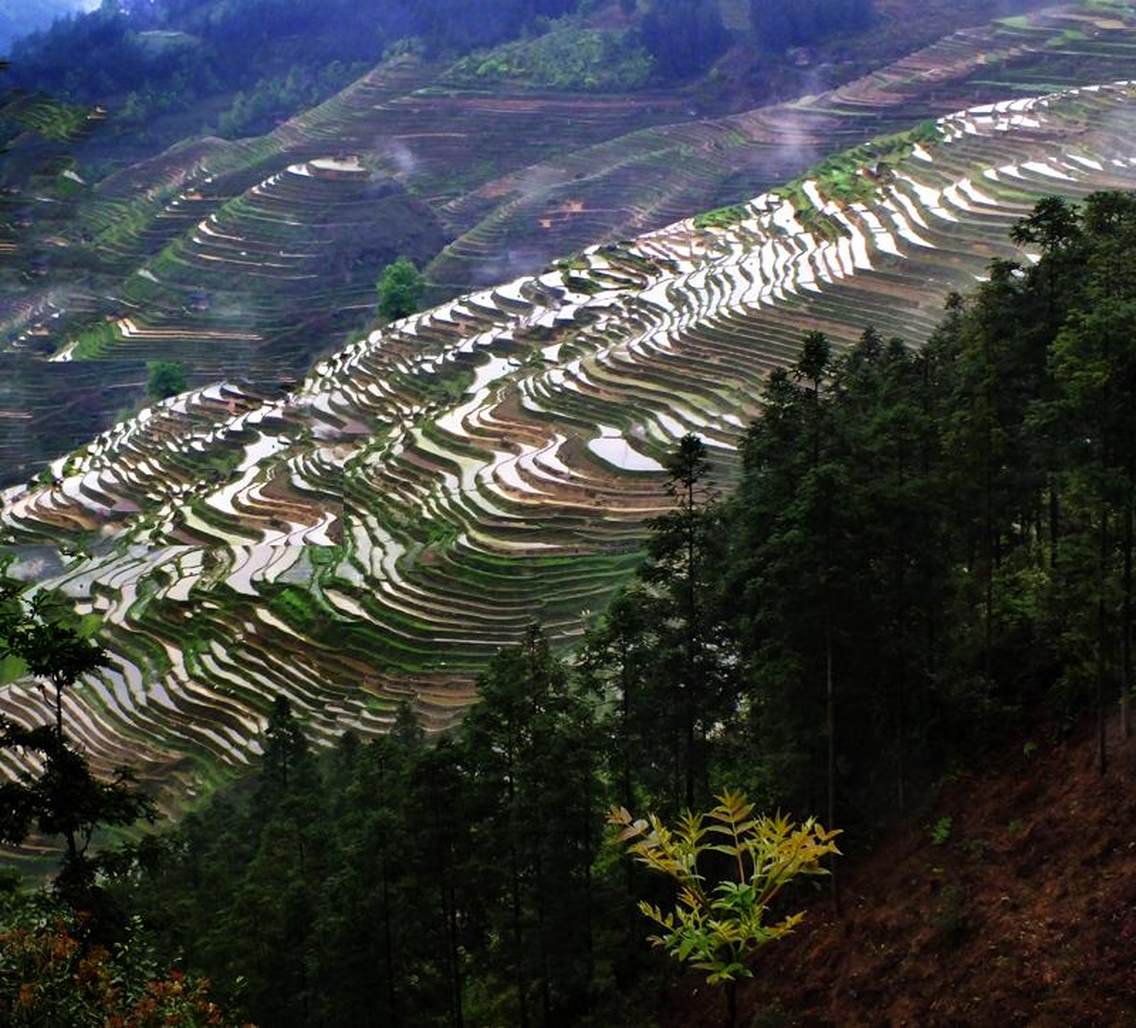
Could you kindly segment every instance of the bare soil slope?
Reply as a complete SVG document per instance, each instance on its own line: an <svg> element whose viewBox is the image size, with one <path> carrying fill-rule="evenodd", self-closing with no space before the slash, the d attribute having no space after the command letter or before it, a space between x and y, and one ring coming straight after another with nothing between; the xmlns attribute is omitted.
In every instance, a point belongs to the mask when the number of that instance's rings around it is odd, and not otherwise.
<svg viewBox="0 0 1136 1028"><path fill-rule="evenodd" d="M1110 731L1111 767L1103 779L1095 769L1094 735L1088 726L1064 741L1047 740L1043 731L998 760L947 784L931 815L896 833L845 876L842 917L835 918L827 904L816 906L794 938L767 951L754 969L758 981L742 991L739 1024L940 1026L1136 1026L1136 739L1122 747L1117 725ZM676 1009L671 1025L721 1025L719 1001L709 1002L705 985ZM929 826L950 817L949 839L935 846ZM778 1003L785 1013L784 1023L767 1012Z"/></svg>

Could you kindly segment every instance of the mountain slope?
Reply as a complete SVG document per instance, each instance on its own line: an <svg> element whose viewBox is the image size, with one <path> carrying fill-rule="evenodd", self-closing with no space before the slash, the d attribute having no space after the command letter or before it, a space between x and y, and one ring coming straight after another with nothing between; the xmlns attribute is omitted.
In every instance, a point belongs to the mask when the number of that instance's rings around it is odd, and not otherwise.
<svg viewBox="0 0 1136 1028"><path fill-rule="evenodd" d="M224 765L247 761L274 693L289 695L316 734L330 739L347 727L381 732L403 696L435 727L450 723L471 699L473 676L499 646L516 641L535 617L560 645L570 645L637 563L645 519L666 505L660 463L679 436L696 430L712 449L719 481L728 482L744 423L753 416L766 371L794 359L802 332L821 328L842 344L870 325L919 345L937 321L944 296L980 279L990 256L1014 257L1006 231L1042 195L1134 187L1136 175L1129 142L1136 119L1136 92L1116 84L988 105L825 164L814 176L709 218L689 219L625 244L596 247L539 275L469 295L370 335L325 361L295 390L275 395L227 382L158 404L54 464L43 480L5 493L2 523L25 557L24 573L73 596L80 611L99 614L114 666L70 697L68 715L97 763L130 761L177 794L199 789ZM46 716L38 687L17 682L4 693L9 714L32 724Z"/></svg>
<svg viewBox="0 0 1136 1028"><path fill-rule="evenodd" d="M768 949L755 964L756 983L742 991L740 1024L762 1011L770 1024L864 1026L1032 1025L1047 1028L1081 1025L1121 1026L1136 1023L1136 979L1132 974L1132 949L1136 939L1136 802L1131 785L1136 769L1136 742L1122 743L1115 724L1110 738L1114 767L1103 780L1095 771L1093 733L1083 730L1065 736L1052 725L1038 725L1033 736L985 766L956 775L921 822L896 831L845 877L843 917L835 919L826 903L815 904L795 936ZM688 999L673 1004L672 1026L718 1026L722 1021L704 986ZM929 826L948 818L947 840L935 846ZM779 1007L785 1016L777 1019L768 1012Z"/></svg>
<svg viewBox="0 0 1136 1028"><path fill-rule="evenodd" d="M6 0L0 12L0 55L7 53L13 42L21 37L50 25L54 19L76 11L89 9L93 5L87 0Z"/></svg>
<svg viewBox="0 0 1136 1028"><path fill-rule="evenodd" d="M382 265L400 250L427 266L433 302L538 270L557 255L662 227L690 212L736 202L798 175L825 154L978 102L1129 76L1134 32L1123 7L1106 17L1067 7L962 31L850 83L797 101L707 120L699 110L721 110L720 98L701 107L683 90L580 96L499 83L477 88L450 79L446 66L405 58L386 63L319 107L292 118L265 136L244 140L199 139L103 176L126 145L106 126L75 146L22 140L5 160L17 192L0 195L0 279L5 284L0 329L11 350L0 354L0 479L17 482L111 423L142 393L147 359L181 359L199 385L223 377L246 378L264 389L306 372L314 355L328 352L366 323L374 300L372 285ZM342 157L356 158L360 172L341 178L298 176L291 169ZM843 64L800 73L821 84L841 78ZM75 399L61 413L59 396ZM50 364L46 354L73 358Z"/></svg>

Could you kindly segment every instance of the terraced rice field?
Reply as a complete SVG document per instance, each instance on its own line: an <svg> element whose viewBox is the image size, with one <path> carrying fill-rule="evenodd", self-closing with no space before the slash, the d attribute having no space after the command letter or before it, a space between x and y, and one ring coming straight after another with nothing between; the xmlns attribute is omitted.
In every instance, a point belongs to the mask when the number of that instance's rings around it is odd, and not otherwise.
<svg viewBox="0 0 1136 1028"><path fill-rule="evenodd" d="M473 699L472 678L498 646L513 642L537 618L560 646L570 647L638 561L645 520L666 504L660 463L679 436L695 430L711 447L717 476L728 484L745 424L757 413L761 384L769 369L793 360L803 331L820 328L845 344L870 325L919 345L933 329L946 292L975 284L992 256L1012 257L1007 228L1042 196L1136 187L1136 88L1114 84L985 105L939 119L933 130L885 144L889 166L843 168L873 194L871 202L844 202L827 177L809 177L754 198L715 228L684 219L624 243L595 246L544 271L463 296L360 339L324 360L292 390L272 393L225 381L155 405L52 464L45 480L5 491L0 521L38 587L61 588L84 614L98 614L114 667L83 682L67 700L67 717L99 765L130 761L177 803L251 757L273 695L288 695L324 740L351 726L366 734L383 731L400 699L410 699L430 727L445 727ZM42 722L50 714L34 682L4 687L4 712L24 723ZM201 235L200 253L229 253L221 219Z"/></svg>
<svg viewBox="0 0 1136 1028"><path fill-rule="evenodd" d="M821 94L724 118L696 119L680 95L571 96L499 87L477 92L447 81L444 68L402 60L379 67L332 99L260 138L236 141L196 140L88 186L60 152L16 194L0 194L0 277L21 268L20 292L0 307L0 426L0 483L25 480L57 456L114 422L142 393L148 359L181 360L199 386L223 378L252 384L253 391L278 392L306 374L315 356L330 353L369 322L378 270L400 252L426 263L432 303L539 270L556 256L662 229L690 212L745 200L802 173L824 155L974 104L1134 76L1136 18L1123 4L1101 14L1074 4L959 32L862 79Z"/></svg>

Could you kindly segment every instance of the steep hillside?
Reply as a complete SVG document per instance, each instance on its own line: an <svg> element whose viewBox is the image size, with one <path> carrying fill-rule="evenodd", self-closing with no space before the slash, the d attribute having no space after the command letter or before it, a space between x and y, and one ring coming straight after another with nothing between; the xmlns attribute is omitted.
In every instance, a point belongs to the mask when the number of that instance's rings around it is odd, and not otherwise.
<svg viewBox="0 0 1136 1028"><path fill-rule="evenodd" d="M88 9L95 5L89 0L6 0L4 7L0 12L0 55L6 54L15 40L31 32L47 27L56 18L75 11Z"/></svg>
<svg viewBox="0 0 1136 1028"><path fill-rule="evenodd" d="M746 91L681 90L567 94L505 81L472 85L446 65L406 56L384 64L338 95L261 137L243 140L197 139L125 168L115 163L124 143L103 127L76 144L21 140L4 162L12 191L0 195L0 280L5 286L0 327L10 351L0 354L4 385L0 426L0 475L17 482L111 423L140 396L148 358L184 360L198 384L233 376L267 389L306 372L314 355L330 351L369 320L377 271L399 251L427 266L433 302L541 269L550 259L588 246L656 230L693 211L739 202L802 172L823 155L977 102L1130 77L1133 35L1127 6L1103 16L1065 7L962 31L870 74L829 90L858 66L834 53L768 89L817 91L801 100L710 119Z"/></svg>
<svg viewBox="0 0 1136 1028"><path fill-rule="evenodd" d="M1113 770L1102 779L1094 769L1092 733L1080 730L1064 738L1050 724L986 766L956 773L921 821L894 833L868 858L855 862L843 885L843 916L835 919L826 903L816 903L794 938L770 948L754 965L757 981L741 993L742 1024L755 1015L768 1025L913 1026L1118 1026L1136 1023L1136 980L1131 971L1136 935L1136 802L1131 785L1136 769L1136 742L1123 748L1115 725ZM672 1026L717 1026L722 1021L704 986L677 1006ZM936 823L940 842L932 841Z"/></svg>
<svg viewBox="0 0 1136 1028"><path fill-rule="evenodd" d="M981 106L825 163L812 175L736 208L676 223L628 243L594 247L539 274L454 300L345 347L289 392L271 393L225 382L155 405L52 465L39 481L6 492L2 517L7 535L24 556L23 573L74 597L80 611L99 614L115 666L69 698L69 718L86 749L107 766L125 757L177 793L194 792L222 766L247 762L272 694L289 695L317 734L330 738L348 726L381 732L403 696L435 727L450 723L470 700L472 678L498 646L516 641L535 617L560 645L570 645L636 564L645 520L664 504L660 461L678 437L696 430L713 450L720 481L731 478L737 442L768 370L794 359L802 332L819 328L845 343L869 325L918 345L935 324L943 297L982 278L989 257L1014 255L1006 231L1040 196L1132 187L1136 92L1120 83ZM33 684L17 683L5 692L8 712L29 724L44 720L43 696ZM289 188L302 185L327 163L289 170Z"/></svg>

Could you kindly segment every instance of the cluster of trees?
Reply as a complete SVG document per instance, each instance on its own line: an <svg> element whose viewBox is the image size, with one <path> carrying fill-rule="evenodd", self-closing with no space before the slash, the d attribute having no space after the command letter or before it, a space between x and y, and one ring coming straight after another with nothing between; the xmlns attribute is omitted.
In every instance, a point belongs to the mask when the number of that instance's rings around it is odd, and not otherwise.
<svg viewBox="0 0 1136 1028"><path fill-rule="evenodd" d="M637 88L649 77L665 82L685 80L707 69L732 41L715 0L621 0L624 11L640 21L627 32L598 31L563 22L544 44L539 41L561 17L594 8L595 0L379 0L367 4L337 0L126 0L61 19L15 44L16 85L88 104L119 100L128 121L140 126L159 114L192 110L202 98L228 93L236 94L229 108L221 112L216 130L227 137L267 130L281 118L323 100L385 54L408 48L432 54L462 54L521 38L537 42L481 58L473 66L481 77L523 77L561 88ZM768 51L815 42L836 33L861 29L872 20L872 0L752 0L752 22L759 41ZM579 67L567 72L553 66L566 58Z"/></svg>
<svg viewBox="0 0 1136 1028"><path fill-rule="evenodd" d="M362 1009L383 1009L392 1025L635 1023L648 1015L626 1008L648 968L635 903L661 911L670 900L665 885L612 858L601 844L601 812L610 805L672 817L734 787L746 790L759 806L842 826L855 847L899 813L922 805L942 770L1015 729L1017 716L1043 706L1058 722L1096 704L1101 718L1131 696L1136 418L1130 399L1136 380L1136 276L1127 257L1136 242L1136 198L1098 193L1078 208L1048 199L1014 230L1016 240L1040 252L1036 263L997 262L973 299L952 296L934 338L919 352L870 330L839 356L821 333L807 335L797 364L770 376L763 415L746 432L739 487L726 499L715 492L709 452L696 436L686 436L669 462L672 509L653 523L644 567L589 634L572 666L557 658L535 627L523 645L500 654L479 682L481 700L455 732L429 746L406 711L389 737L365 745L348 736L331 756L314 761L286 704L278 705L260 777L189 817L166 841L155 871L142 876L131 901L195 970L215 976L240 967L248 1013L273 1025L356 1023ZM679 952L687 938L662 938Z"/></svg>
<svg viewBox="0 0 1136 1028"><path fill-rule="evenodd" d="M1136 414L1129 399L1136 380L1136 347L1130 330L1136 310L1136 278L1122 255L1136 240L1136 198L1101 192L1077 207L1049 198L1014 229L1014 240L1037 250L1037 263L997 262L972 300L951 296L944 322L921 352L867 330L857 345L838 357L822 334L808 335L796 366L771 375L763 411L744 438L742 481L728 501L698 500L705 458L697 441L683 442L681 524L656 537L641 581L613 604L589 651L623 706L617 734L626 744L625 792L696 807L721 785L743 786L762 802L864 831L911 805L949 760L1013 723L1014 714L1042 703L1057 717L1095 704L1103 769L1106 712L1119 700L1126 736L1132 683L1133 505L1136 500Z"/></svg>
<svg viewBox="0 0 1136 1028"><path fill-rule="evenodd" d="M1134 506L1136 502L1136 342L1130 328L1136 320L1136 197L1101 192L1078 207L1048 199L1014 229L1014 239L1036 251L1036 263L996 262L974 298L952 296L933 340L918 352L869 330L841 355L818 333L808 334L796 364L769 377L763 414L745 434L739 488L726 499L712 489L713 467L699 438L686 436L668 464L673 507L653 522L643 569L592 629L572 664L556 655L535 625L520 646L500 652L479 681L481 700L453 732L429 742L406 707L387 736L365 743L348 733L331 752L314 755L287 700L277 700L265 736L262 766L140 849L113 886L93 882L151 927L160 959L216 979L226 1005L272 1026L384 1023L403 1025L648 1023L660 967L643 947L642 906L660 926L659 945L718 974L739 974L748 948L796 920L778 906L745 937L721 932L714 911L736 906L735 886L680 900L677 921L666 920L675 895L658 869L682 881L687 853L707 873L726 851L701 844L702 820L686 817L675 835L649 834L625 810L655 810L665 819L721 799L709 819L731 835L738 856L763 852L758 838L790 830L754 819L738 788L763 808L843 826L853 847L900 812L920 806L938 775L1017 727L1020 714L1042 708L1059 724L1096 707L1101 770L1107 761L1105 720L1119 701L1125 733L1132 688ZM615 805L615 820L648 869L629 864L602 842L603 811ZM817 871L833 837L804 821ZM754 861L747 894L764 895L763 859Z"/></svg>
<svg viewBox="0 0 1136 1028"><path fill-rule="evenodd" d="M449 71L448 76L461 80L485 81L516 80L553 89L609 92L639 89L648 83L654 70L654 60L641 43L636 30L593 29L580 27L577 19L566 17L552 24L547 32L537 37L501 45L488 53L478 53L462 59Z"/></svg>
<svg viewBox="0 0 1136 1028"><path fill-rule="evenodd" d="M131 112L137 117L191 108L199 98L227 92L243 91L245 110L230 113L239 124L226 126L233 131L261 124L251 119L250 106L267 106L270 115L288 114L341 86L346 70L377 62L389 49L408 39L417 39L429 51L462 53L516 37L534 20L560 16L575 9L579 0L377 0L366 4L342 0L132 0L103 4L98 10L61 19L49 28L26 37L13 47L16 84L88 104L132 95Z"/></svg>
<svg viewBox="0 0 1136 1028"><path fill-rule="evenodd" d="M77 6L70 0L7 0L0 14L0 54L7 53L13 41L33 31L47 26L57 17L67 14Z"/></svg>
<svg viewBox="0 0 1136 1028"><path fill-rule="evenodd" d="M704 70L722 55L730 44L731 37L722 20L718 4L712 0L651 0L637 37L653 58L656 77L668 81L688 78ZM765 51L782 51L788 47L812 44L841 33L858 31L870 26L873 16L873 0L751 0L751 25L758 43Z"/></svg>
<svg viewBox="0 0 1136 1028"><path fill-rule="evenodd" d="M378 296L378 312L383 319L389 322L410 316L418 311L425 285L424 278L412 260L405 256L401 256L384 268L376 285Z"/></svg>
<svg viewBox="0 0 1136 1028"><path fill-rule="evenodd" d="M179 362L155 360L147 363L147 395L151 400L159 401L184 392L188 389L188 380L185 366Z"/></svg>
<svg viewBox="0 0 1136 1028"><path fill-rule="evenodd" d="M32 833L61 841L61 864L50 891L25 892L10 872L0 876L0 1023L11 1026L73 1028L89 1025L116 1025L125 1028L198 1028L207 1024L223 1028L233 1024L209 997L207 982L159 964L153 944L138 921L113 900L106 882L134 865L135 853L117 850L95 852L91 846L97 831L155 820L155 806L139 788L131 768L117 768L109 781L94 774L85 756L68 735L64 710L67 692L81 676L106 665L106 653L90 639L64 608L43 594L25 604L19 584L6 578L0 585L0 660L11 673L13 663L41 680L54 708L52 723L27 727L0 716L0 751L15 751L30 770L0 784L0 845L20 846Z"/></svg>
<svg viewBox="0 0 1136 1028"><path fill-rule="evenodd" d="M639 35L642 44L653 59L656 76L666 80L682 80L700 72L714 62L729 46L730 36L723 23L716 0L652 0L641 26Z"/></svg>
<svg viewBox="0 0 1136 1028"><path fill-rule="evenodd" d="M595 866L602 836L602 793L596 782L601 759L593 707L535 629L522 646L502 653L482 679L484 699L455 733L429 745L410 710L403 709L389 736L365 744L347 734L331 755L316 760L286 700L278 700L267 730L263 765L257 776L190 816L163 841L150 869L135 884L127 901L157 933L166 953L182 953L194 969L214 969L217 982L237 971L242 981L229 997L260 1023L273 1026L384 1023L392 1025L578 1024L586 1013L598 977L611 973L597 963L615 956L598 931L612 888Z"/></svg>
<svg viewBox="0 0 1136 1028"><path fill-rule="evenodd" d="M218 118L217 131L220 136L230 138L251 134L257 129L294 112L311 107L345 87L365 72L368 66L365 62L346 63L336 60L320 68L293 66L286 74L262 77L249 91L238 91L229 107Z"/></svg>
<svg viewBox="0 0 1136 1028"><path fill-rule="evenodd" d="M873 0L751 0L751 23L760 43L765 49L779 51L791 46L802 46L812 44L839 33L860 31L872 23L873 13Z"/></svg>

